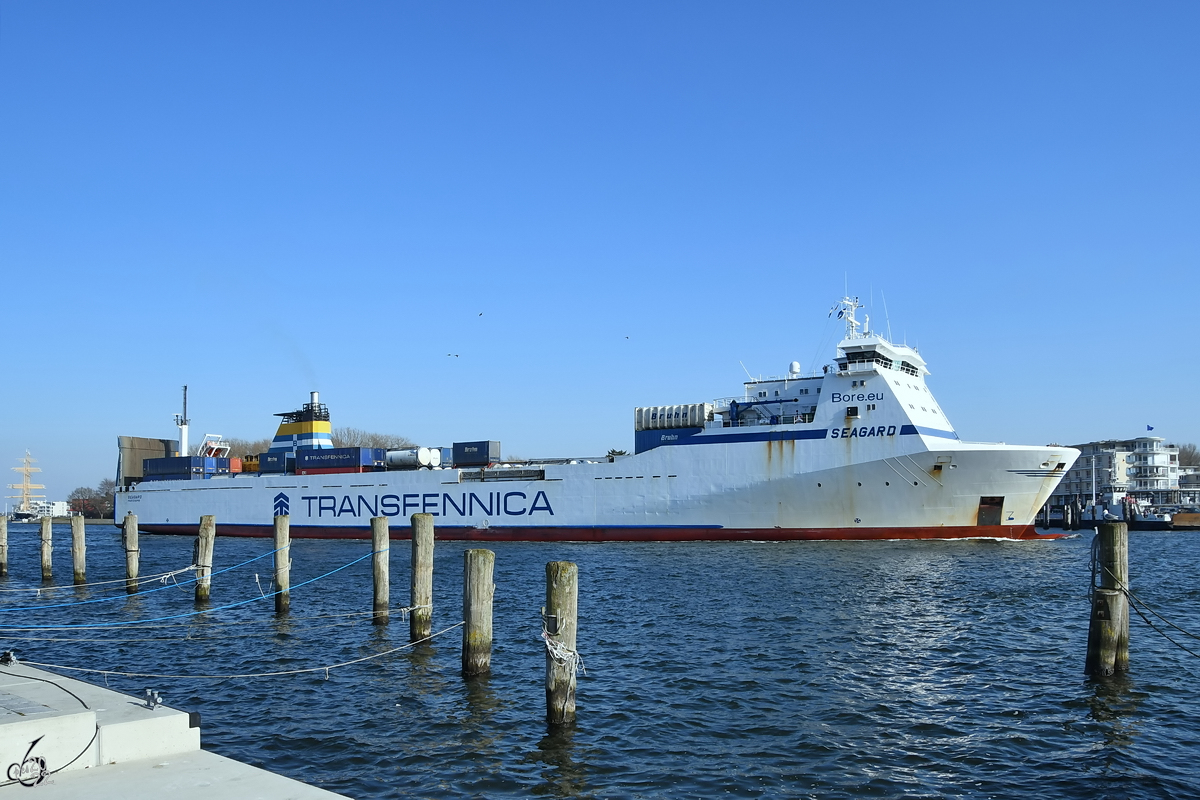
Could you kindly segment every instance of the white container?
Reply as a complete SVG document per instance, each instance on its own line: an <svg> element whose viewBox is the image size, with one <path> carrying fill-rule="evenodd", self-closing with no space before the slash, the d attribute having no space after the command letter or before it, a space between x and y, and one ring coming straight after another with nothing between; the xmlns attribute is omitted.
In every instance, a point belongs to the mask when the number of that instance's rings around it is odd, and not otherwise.
<svg viewBox="0 0 1200 800"><path fill-rule="evenodd" d="M433 448L418 447L409 449L389 450L386 455L386 463L389 468L413 468L439 466L441 462L441 455L440 450Z"/></svg>
<svg viewBox="0 0 1200 800"><path fill-rule="evenodd" d="M639 407L635 409L635 431L696 427L703 427L705 423L713 419L714 407L711 403L692 404L650 407Z"/></svg>

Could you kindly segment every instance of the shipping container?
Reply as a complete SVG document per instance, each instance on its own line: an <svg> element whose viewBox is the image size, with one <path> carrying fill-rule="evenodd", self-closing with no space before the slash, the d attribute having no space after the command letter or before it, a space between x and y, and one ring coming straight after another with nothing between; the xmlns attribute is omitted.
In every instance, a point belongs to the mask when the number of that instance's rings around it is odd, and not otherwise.
<svg viewBox="0 0 1200 800"><path fill-rule="evenodd" d="M432 448L419 447L408 449L386 451L386 460L388 468L410 468L439 466L441 462L441 448Z"/></svg>
<svg viewBox="0 0 1200 800"><path fill-rule="evenodd" d="M183 473L181 474L155 474L147 475L140 479L141 482L148 482L174 480L202 480L211 477L211 474L199 473Z"/></svg>
<svg viewBox="0 0 1200 800"><path fill-rule="evenodd" d="M243 470L243 459L235 457L228 458L229 464L228 468L230 473L241 473Z"/></svg>
<svg viewBox="0 0 1200 800"><path fill-rule="evenodd" d="M501 460L501 446L499 441L477 441L475 442L457 442L453 444L453 466L484 466Z"/></svg>
<svg viewBox="0 0 1200 800"><path fill-rule="evenodd" d="M219 459L211 457L190 456L147 459L143 459L143 471L144 475L157 474L181 474L194 472L205 473L211 473L223 471L228 472L228 459Z"/></svg>
<svg viewBox="0 0 1200 800"><path fill-rule="evenodd" d="M321 469L337 467L386 467L386 451L382 448L348 447L350 448L335 448L300 450L296 452L296 470Z"/></svg>
<svg viewBox="0 0 1200 800"><path fill-rule="evenodd" d="M295 457L293 451L276 451L263 453L259 454L259 471L265 473L281 473L294 471L295 465Z"/></svg>
<svg viewBox="0 0 1200 800"><path fill-rule="evenodd" d="M360 466L356 467L334 467L318 468L298 469L296 474L303 475L339 474L354 473L364 473L381 471L381 468L372 466Z"/></svg>

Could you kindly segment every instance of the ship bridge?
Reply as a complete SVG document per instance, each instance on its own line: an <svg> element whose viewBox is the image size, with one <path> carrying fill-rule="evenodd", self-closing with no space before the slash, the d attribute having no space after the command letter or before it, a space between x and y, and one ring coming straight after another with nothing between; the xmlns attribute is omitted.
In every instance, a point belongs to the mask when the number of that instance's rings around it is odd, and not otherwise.
<svg viewBox="0 0 1200 800"><path fill-rule="evenodd" d="M869 316L864 316L864 321L859 322L855 315L862 307L857 298L846 297L836 307L838 318L844 320L846 327L846 336L838 345L835 361L838 375L847 375L855 373L897 371L913 377L923 377L929 373L925 363L916 350L905 344L897 345L882 336L869 330Z"/></svg>

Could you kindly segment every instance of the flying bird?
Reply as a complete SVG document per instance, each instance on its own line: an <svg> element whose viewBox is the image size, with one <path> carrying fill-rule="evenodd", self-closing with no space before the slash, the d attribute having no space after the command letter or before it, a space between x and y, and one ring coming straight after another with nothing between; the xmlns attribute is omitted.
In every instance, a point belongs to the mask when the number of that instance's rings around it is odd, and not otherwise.
<svg viewBox="0 0 1200 800"><path fill-rule="evenodd" d="M447 356L449 357L451 356L456 357L460 357L459 354L452 354L448 353Z"/></svg>

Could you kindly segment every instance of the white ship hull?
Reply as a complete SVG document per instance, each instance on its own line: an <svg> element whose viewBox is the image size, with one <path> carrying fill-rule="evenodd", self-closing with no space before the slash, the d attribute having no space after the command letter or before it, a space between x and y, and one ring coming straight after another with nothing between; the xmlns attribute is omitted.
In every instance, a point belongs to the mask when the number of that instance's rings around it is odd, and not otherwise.
<svg viewBox="0 0 1200 800"><path fill-rule="evenodd" d="M201 515L215 514L221 534L270 536L276 511L289 514L293 537L369 537L369 518L386 515L399 523L392 533L406 537L408 517L414 513L432 513L441 537L486 540L646 540L884 538L1033 537L1034 518L1073 459L1068 448L971 444L918 434L877 439L755 441L661 447L612 462L544 465L540 479L522 478L523 470L482 470L454 469L308 475L265 475L144 483L118 495L119 514L135 513L144 531L194 533ZM990 508L992 519L981 519L981 498L1003 498ZM787 434L809 426L792 426L772 433Z"/></svg>
<svg viewBox="0 0 1200 800"><path fill-rule="evenodd" d="M870 333L855 319L858 301L845 298L838 313L848 327L834 363L806 377L795 362L786 377L747 381L743 398L701 404L640 408L635 411L635 455L592 461L524 462L511 468L430 468L327 474L261 474L212 477L204 480L135 480L116 494L118 515L136 513L141 528L153 532L194 533L201 515L216 515L219 534L270 536L275 514L288 514L293 537L368 537L370 518L383 515L396 521L392 535L406 537L411 513L431 513L441 537L483 540L729 540L1036 537L1033 519L1080 453L1072 448L1013 446L962 442L925 385L926 363L915 350ZM316 412L327 429L329 416L314 396L306 411L280 415L289 419Z"/></svg>

